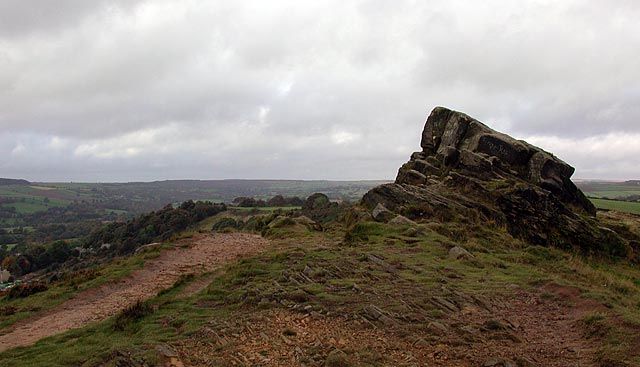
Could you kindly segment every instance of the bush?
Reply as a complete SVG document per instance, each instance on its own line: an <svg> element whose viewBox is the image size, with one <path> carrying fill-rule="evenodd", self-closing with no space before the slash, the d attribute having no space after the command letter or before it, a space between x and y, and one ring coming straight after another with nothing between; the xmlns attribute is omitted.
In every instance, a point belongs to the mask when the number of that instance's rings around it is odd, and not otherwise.
<svg viewBox="0 0 640 367"><path fill-rule="evenodd" d="M0 316L10 316L16 313L18 310L16 307L12 306L5 306L1 308L0 309Z"/></svg>
<svg viewBox="0 0 640 367"><path fill-rule="evenodd" d="M7 300L8 299L24 298L37 293L42 292L47 290L49 288L44 283L38 282L33 283L21 284L10 289L6 296Z"/></svg>
<svg viewBox="0 0 640 367"><path fill-rule="evenodd" d="M220 219L220 220L213 224L212 229L212 231L220 231L222 230L232 228L230 229L235 229L239 228L239 223L233 218L229 217L225 217Z"/></svg>
<svg viewBox="0 0 640 367"><path fill-rule="evenodd" d="M295 225L297 223L292 218L286 217L280 217L275 219L267 226L270 228L281 228L283 227Z"/></svg>
<svg viewBox="0 0 640 367"><path fill-rule="evenodd" d="M265 229L269 222L267 216L254 216L248 219L245 224L244 227L245 230L257 232L261 232Z"/></svg>
<svg viewBox="0 0 640 367"><path fill-rule="evenodd" d="M140 246L149 243L167 239L177 232L184 230L189 226L209 217L226 210L226 206L222 204L216 204L209 202L200 202L186 201L177 208L169 205L160 210L143 215L123 223L112 223L94 232L84 240L84 246L98 248L105 243L113 244L120 254L130 253Z"/></svg>

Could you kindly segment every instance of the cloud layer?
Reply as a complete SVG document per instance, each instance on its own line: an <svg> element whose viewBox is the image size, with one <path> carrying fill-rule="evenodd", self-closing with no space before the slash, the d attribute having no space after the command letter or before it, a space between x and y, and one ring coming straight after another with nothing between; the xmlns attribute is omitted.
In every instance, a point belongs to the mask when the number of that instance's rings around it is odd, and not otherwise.
<svg viewBox="0 0 640 367"><path fill-rule="evenodd" d="M394 177L397 168L418 146L423 121L431 108L440 105L464 111L498 129L546 148L577 167L576 178L638 178L640 174L640 54L640 5L633 1L602 2L598 1L486 1L322 1L89 1L63 0L51 5L13 0L0 3L0 155L0 176L22 177L33 180L119 181L182 178L232 178L373 179Z"/></svg>

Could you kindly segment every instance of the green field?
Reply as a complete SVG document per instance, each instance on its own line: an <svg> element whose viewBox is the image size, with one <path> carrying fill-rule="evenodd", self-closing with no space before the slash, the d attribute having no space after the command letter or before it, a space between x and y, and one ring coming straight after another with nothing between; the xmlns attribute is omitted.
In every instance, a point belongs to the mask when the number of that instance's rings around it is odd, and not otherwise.
<svg viewBox="0 0 640 367"><path fill-rule="evenodd" d="M602 199L591 198L591 200L597 208L603 209L614 210L618 211L631 213L636 214L640 214L640 202L631 202L621 201Z"/></svg>
<svg viewBox="0 0 640 367"><path fill-rule="evenodd" d="M61 200L55 199L51 199L47 202L42 198L37 198L25 198L25 201L18 202L6 204L3 204L4 207L11 207L15 208L18 213L25 214L29 214L41 211L44 211L52 207L61 207L66 206L68 202Z"/></svg>
<svg viewBox="0 0 640 367"><path fill-rule="evenodd" d="M588 197L599 198L605 198L614 199L627 197L635 195L640 195L640 185L633 181L621 182L595 181L576 182L576 184Z"/></svg>

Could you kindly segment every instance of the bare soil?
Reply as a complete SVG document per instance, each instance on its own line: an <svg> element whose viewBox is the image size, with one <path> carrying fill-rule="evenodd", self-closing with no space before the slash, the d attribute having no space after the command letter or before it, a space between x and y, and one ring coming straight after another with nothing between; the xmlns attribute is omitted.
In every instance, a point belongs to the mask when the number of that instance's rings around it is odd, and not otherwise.
<svg viewBox="0 0 640 367"><path fill-rule="evenodd" d="M597 365L594 361L596 346L585 336L580 321L585 312L593 310L592 305L585 303L573 289L552 285L537 292L517 290L510 297L492 300L487 308L469 305L439 321L445 330L417 331L402 323L390 326L351 317L331 316L278 308L254 312L227 321L213 321L198 333L173 345L178 355L168 366L207 366L211 365L266 366L386 365L393 366L496 366L530 366L585 367ZM578 308L573 301L580 303Z"/></svg>
<svg viewBox="0 0 640 367"><path fill-rule="evenodd" d="M129 276L116 283L112 283L81 292L72 299L49 311L44 314L18 323L11 331L0 336L0 351L20 346L30 345L41 339L111 317L123 309L139 300L145 300L154 296L161 290L171 287L181 276L191 274L202 274L212 271L229 262L241 257L258 253L268 245L268 241L259 236L243 233L198 234L191 238L183 240L174 249L163 251L159 257L147 261L142 269L135 271ZM204 288L208 282L196 282L188 287L186 294L196 292Z"/></svg>

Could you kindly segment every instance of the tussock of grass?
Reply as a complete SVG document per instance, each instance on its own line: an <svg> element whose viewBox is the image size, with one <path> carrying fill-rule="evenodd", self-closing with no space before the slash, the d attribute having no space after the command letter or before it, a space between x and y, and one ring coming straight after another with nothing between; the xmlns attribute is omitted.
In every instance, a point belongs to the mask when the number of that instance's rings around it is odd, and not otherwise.
<svg viewBox="0 0 640 367"><path fill-rule="evenodd" d="M129 326L133 323L153 313L153 307L149 303L145 302L139 300L135 303L129 306L120 312L115 318L113 324L113 329L117 331L123 331Z"/></svg>

